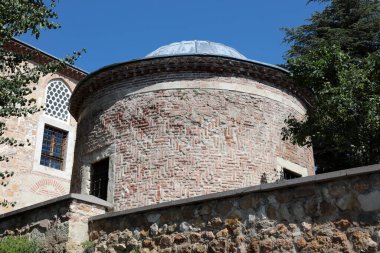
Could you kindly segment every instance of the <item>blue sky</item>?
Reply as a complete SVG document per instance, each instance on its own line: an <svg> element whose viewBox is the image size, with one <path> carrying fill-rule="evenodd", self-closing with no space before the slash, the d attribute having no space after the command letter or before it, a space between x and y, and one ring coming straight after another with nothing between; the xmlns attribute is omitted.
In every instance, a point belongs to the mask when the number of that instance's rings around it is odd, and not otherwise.
<svg viewBox="0 0 380 253"><path fill-rule="evenodd" d="M225 44L236 49L250 59L273 64L283 63L283 56L289 46L282 43L284 32L279 29L283 27L292 27L304 24L314 11L321 10L321 6L317 4L306 5L307 0L177 0L110 0L106 1L94 0L60 0L57 9L61 29L43 32L39 40L23 35L20 39L57 57L62 58L72 51L86 48L87 53L77 61L76 66L90 72L106 65L142 57L161 46L183 40L207 40Z"/></svg>

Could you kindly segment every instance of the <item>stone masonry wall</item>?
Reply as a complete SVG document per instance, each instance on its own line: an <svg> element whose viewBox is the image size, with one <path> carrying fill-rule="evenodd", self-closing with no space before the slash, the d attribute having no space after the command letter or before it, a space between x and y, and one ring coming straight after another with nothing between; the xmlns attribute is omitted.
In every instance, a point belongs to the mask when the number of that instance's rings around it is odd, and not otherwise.
<svg viewBox="0 0 380 253"><path fill-rule="evenodd" d="M353 169L269 184L179 201L101 215L90 219L90 239L96 243L96 252L158 252L162 253L181 252L306 252L380 252L380 165L375 165Z"/></svg>
<svg viewBox="0 0 380 253"><path fill-rule="evenodd" d="M71 171L64 176L58 175L57 170L46 167L44 171L38 171L34 168L36 151L40 155L41 150L36 150L36 146L41 145L42 141L43 129L39 130L39 125L43 117L47 117L42 110L34 114L23 117L12 117L0 120L5 121L7 129L3 135L25 143L28 138L30 145L21 146L0 146L0 154L8 156L10 162L4 162L0 163L1 169L15 172L14 176L9 179L9 183L7 187L0 187L0 196L12 202L16 202L16 206L0 207L0 214L27 206L69 193ZM36 88L30 96L36 99L36 107L44 106L46 89L48 82L57 79L63 80L68 87L72 91L78 81L59 74L50 74L41 78L35 86ZM75 119L71 117L70 122L66 123L75 129L76 125ZM66 157L66 159L73 156L73 152ZM39 144L37 142L40 135Z"/></svg>
<svg viewBox="0 0 380 253"><path fill-rule="evenodd" d="M80 244L88 239L88 218L95 215L104 214L107 207L111 207L106 202L91 196L83 196L76 194L71 194L52 200L5 214L0 215L0 237L17 235L24 236L30 239L40 242L43 247L45 253L84 252Z"/></svg>
<svg viewBox="0 0 380 253"><path fill-rule="evenodd" d="M108 86L95 97L89 98L79 120L71 191L88 195L91 163L106 156L102 153L109 153L108 146L116 146L111 163L109 201L114 203L116 210L121 210L178 199L202 195L259 184L265 172L269 182L278 179L277 159L283 159L304 168L307 174L315 174L311 148L295 146L281 140L281 129L287 116L291 114L302 118L302 105L293 97L280 89L249 79L225 77L211 77L202 79L200 74L197 80L166 82L161 80L168 77L153 76L151 81L135 80L139 83L145 83L145 87L136 88L135 82ZM154 81L159 82L159 87L155 88ZM183 75L177 74L179 79L184 79Z"/></svg>

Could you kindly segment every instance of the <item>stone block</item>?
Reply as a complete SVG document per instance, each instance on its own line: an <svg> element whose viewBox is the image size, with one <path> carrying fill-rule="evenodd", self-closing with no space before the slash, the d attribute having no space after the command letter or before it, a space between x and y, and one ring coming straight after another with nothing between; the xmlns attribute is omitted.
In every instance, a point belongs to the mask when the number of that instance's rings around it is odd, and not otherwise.
<svg viewBox="0 0 380 253"><path fill-rule="evenodd" d="M287 205L283 204L281 204L279 209L278 211L279 217L277 218L281 221L286 220L284 221L289 221L291 220L291 216L288 209Z"/></svg>
<svg viewBox="0 0 380 253"><path fill-rule="evenodd" d="M181 244L187 241L187 239L186 235L182 233L177 233L179 234L175 234L173 240L174 238L174 243L177 244Z"/></svg>
<svg viewBox="0 0 380 253"><path fill-rule="evenodd" d="M158 213L152 213L148 215L147 218L148 222L151 223L157 223L155 222L159 221L161 215Z"/></svg>
<svg viewBox="0 0 380 253"><path fill-rule="evenodd" d="M376 252L377 250L378 244L374 241L372 239L369 233L369 232L361 230L356 230L351 233L354 249L358 252Z"/></svg>
<svg viewBox="0 0 380 253"><path fill-rule="evenodd" d="M196 253L206 253L207 251L207 245L202 244L198 243L195 243L192 248L193 248L193 252Z"/></svg>
<svg viewBox="0 0 380 253"><path fill-rule="evenodd" d="M358 200L360 204L361 209L364 211L372 211L379 210L380 208L380 192L379 190L377 191L371 192L367 194L359 194L358 196Z"/></svg>
<svg viewBox="0 0 380 253"><path fill-rule="evenodd" d="M227 244L226 240L219 240L213 239L209 244L209 251L215 253L226 252L227 250Z"/></svg>
<svg viewBox="0 0 380 253"><path fill-rule="evenodd" d="M329 183L328 186L330 196L335 197L340 197L344 196L347 192L347 185L345 183L341 182L337 183Z"/></svg>
<svg viewBox="0 0 380 253"><path fill-rule="evenodd" d="M298 221L302 221L304 219L305 215L304 209L302 204L301 202L298 202L290 204L290 207L292 215L292 219Z"/></svg>
<svg viewBox="0 0 380 253"><path fill-rule="evenodd" d="M320 204L320 208L319 210L321 215L326 217L332 215L336 213L337 209L334 204L330 203L331 202L322 201Z"/></svg>

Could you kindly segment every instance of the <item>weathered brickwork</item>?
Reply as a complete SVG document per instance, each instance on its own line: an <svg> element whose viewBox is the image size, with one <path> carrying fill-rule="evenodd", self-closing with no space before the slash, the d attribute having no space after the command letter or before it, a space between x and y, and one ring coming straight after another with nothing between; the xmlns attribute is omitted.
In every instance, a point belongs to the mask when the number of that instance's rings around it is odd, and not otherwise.
<svg viewBox="0 0 380 253"><path fill-rule="evenodd" d="M312 152L311 148L294 146L281 140L281 129L284 125L285 118L291 114L301 118L305 109L297 99L279 88L250 79L231 77L219 77L208 74L153 75L148 78L137 78L127 82L108 86L87 99L79 119L72 184L71 192L89 193L89 165L102 157L101 153L111 145L116 145L112 173L114 183L113 195L107 200L113 202L118 210L196 196L259 184L265 172L268 181L278 180L277 158L281 158L305 168L308 174L314 174ZM165 83L165 78L177 80Z"/></svg>
<svg viewBox="0 0 380 253"><path fill-rule="evenodd" d="M274 252L299 252L303 253L320 252L380 252L380 165L375 165L364 168L360 168L265 185L197 198L188 201L184 200L98 216L90 219L90 238L95 244L96 252L152 252L159 253L182 252L194 252L198 253L215 252L265 253Z"/></svg>

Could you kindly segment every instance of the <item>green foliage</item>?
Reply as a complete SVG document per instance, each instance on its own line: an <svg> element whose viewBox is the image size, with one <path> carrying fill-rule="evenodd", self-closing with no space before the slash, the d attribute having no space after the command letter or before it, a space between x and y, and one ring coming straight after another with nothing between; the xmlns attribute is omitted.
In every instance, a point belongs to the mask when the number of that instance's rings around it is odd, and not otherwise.
<svg viewBox="0 0 380 253"><path fill-rule="evenodd" d="M289 60L289 69L293 74L294 81L300 86L306 86L312 89L316 99L315 106L309 109L305 120L299 121L290 116L287 121L288 127L282 131L285 139L289 139L300 145L309 145L313 144L316 162L319 168L319 172L324 172L380 162L380 50L364 58L358 58L352 57L337 47L332 46L314 50L300 57Z"/></svg>
<svg viewBox="0 0 380 253"><path fill-rule="evenodd" d="M0 240L0 253L42 253L43 251L41 247L37 242L28 240L24 237L10 236L11 237L6 237Z"/></svg>
<svg viewBox="0 0 380 253"><path fill-rule="evenodd" d="M316 12L309 20L311 23L294 28L284 28L286 33L285 42L292 44L291 48L288 52L288 58L301 56L311 50L321 47L321 45L337 45L344 51L354 56L365 56L380 49L380 16L379 12L380 8L380 4L378 0L309 0L308 3L313 2L318 2L327 4L326 8L321 12Z"/></svg>
<svg viewBox="0 0 380 253"><path fill-rule="evenodd" d="M36 57L36 53L22 54L7 49L7 44L13 37L26 34L39 38L42 30L56 29L60 27L56 21L58 16L54 9L56 5L56 0L50 0L46 1L40 0L1 0L0 3L0 98L0 119L12 117L21 117L34 113L40 109L35 105L36 100L29 96L35 88L34 86L38 81L41 76L58 71L61 68L67 63L73 63L76 58L80 56L81 52L74 52L72 56L68 56L64 61L53 61L33 67L27 63ZM29 145L29 141L23 142L4 136L4 132L6 129L5 122L0 120L0 145L20 146ZM8 161L8 157L4 155L0 154L0 161ZM5 200L0 204L5 205L10 204Z"/></svg>
<svg viewBox="0 0 380 253"><path fill-rule="evenodd" d="M0 185L4 187L8 184L8 181L6 181L9 177L13 176L14 172L10 172L6 170L3 172L0 171ZM0 201L0 205L4 207L10 206L14 207L16 203L15 202L11 202L5 199L1 202Z"/></svg>
<svg viewBox="0 0 380 253"><path fill-rule="evenodd" d="M140 251L140 246L136 246L132 248L130 252L131 253L139 253Z"/></svg>
<svg viewBox="0 0 380 253"><path fill-rule="evenodd" d="M287 34L285 41L293 43L288 53L287 66L292 73L292 77L296 86L313 90L315 103L308 109L306 117L302 122L291 116L286 120L287 127L283 129L283 138L300 145L313 145L314 152L317 169L317 173L343 169L380 162L380 6L378 0L322 0L313 2L324 2L329 3L323 12L314 14L311 19L311 24L291 29L286 29Z"/></svg>
<svg viewBox="0 0 380 253"><path fill-rule="evenodd" d="M84 253L90 253L95 252L95 244L91 241L88 240L83 242L82 241L81 245L84 250Z"/></svg>

